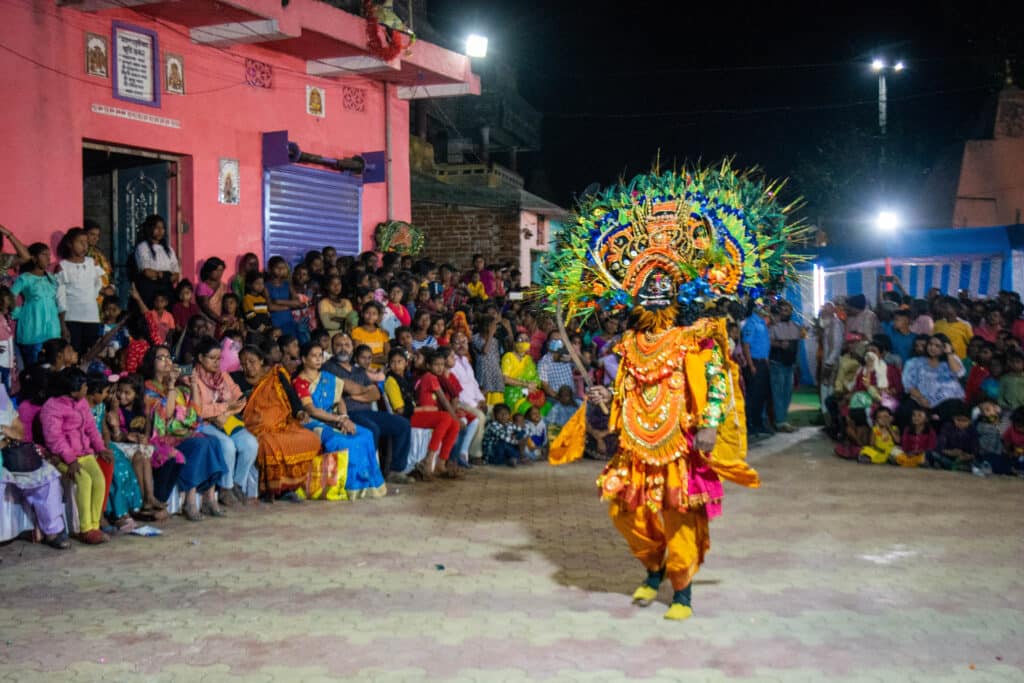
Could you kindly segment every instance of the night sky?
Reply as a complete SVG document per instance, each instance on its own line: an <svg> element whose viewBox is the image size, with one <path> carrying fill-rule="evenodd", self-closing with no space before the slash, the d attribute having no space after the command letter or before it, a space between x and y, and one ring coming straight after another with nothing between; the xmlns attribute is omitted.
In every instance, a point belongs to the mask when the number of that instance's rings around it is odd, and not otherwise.
<svg viewBox="0 0 1024 683"><path fill-rule="evenodd" d="M832 234L854 233L877 205L901 204L911 223L930 225L944 212L928 193L936 170L965 138L982 136L1002 79L1003 60L1024 51L1022 12L1000 2L846 3L823 10L829 3L551 2L520 0L430 0L432 24L449 35L462 35L474 29L490 36L490 55L515 65L521 94L544 114L544 149L524 157L520 166L530 188L566 205L590 183L609 184L621 176L647 171L660 149L662 163L735 156L741 166L759 164L775 177L790 177L793 193L806 197L808 221L824 224ZM908 70L889 78L889 130L884 142L877 133L877 79L867 66L874 55L906 60ZM1015 63L1018 83L1024 82L1024 59Z"/></svg>

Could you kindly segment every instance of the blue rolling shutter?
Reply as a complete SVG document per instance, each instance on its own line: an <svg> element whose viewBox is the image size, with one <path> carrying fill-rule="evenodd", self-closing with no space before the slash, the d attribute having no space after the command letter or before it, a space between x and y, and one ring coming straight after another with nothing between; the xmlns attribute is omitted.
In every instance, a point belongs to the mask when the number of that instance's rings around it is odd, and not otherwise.
<svg viewBox="0 0 1024 683"><path fill-rule="evenodd" d="M357 255L361 250L362 221L361 217L362 179L348 174L295 165L264 170L264 249L265 259L275 255L283 256L292 265L301 260L307 251L334 245L339 255Z"/></svg>

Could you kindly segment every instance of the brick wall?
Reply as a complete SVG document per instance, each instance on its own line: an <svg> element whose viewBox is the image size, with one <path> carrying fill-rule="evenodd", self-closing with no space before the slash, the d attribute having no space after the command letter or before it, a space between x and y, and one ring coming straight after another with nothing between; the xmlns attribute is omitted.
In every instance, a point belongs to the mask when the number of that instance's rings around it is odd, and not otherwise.
<svg viewBox="0 0 1024 683"><path fill-rule="evenodd" d="M483 254L488 263L504 260L519 263L519 230L520 218L517 210L506 208L490 208L418 203L412 202L412 224L424 232L425 240L423 256L439 263L449 262L460 268L469 268L472 254L479 253Z"/></svg>

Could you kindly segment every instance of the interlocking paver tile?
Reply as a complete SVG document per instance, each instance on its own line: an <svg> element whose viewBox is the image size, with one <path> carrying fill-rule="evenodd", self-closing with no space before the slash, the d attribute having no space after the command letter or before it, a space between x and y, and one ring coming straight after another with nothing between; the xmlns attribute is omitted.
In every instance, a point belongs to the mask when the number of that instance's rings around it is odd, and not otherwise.
<svg viewBox="0 0 1024 683"><path fill-rule="evenodd" d="M759 491L728 488L724 516L712 524L712 549L694 587L695 618L680 625L661 620L668 590L646 611L631 607L628 596L643 573L610 523L592 487L599 465L585 461L561 468L478 468L464 481L411 485L392 499L330 504L264 505L196 525L172 519L159 539L119 538L104 546L60 553L19 541L0 547L0 680L35 681L378 681L705 681L928 681L938 683L1023 680L1024 582L1019 571L1024 542L1019 533L1021 481L859 466L828 457L829 443L807 432L759 447L750 455L765 482Z"/></svg>

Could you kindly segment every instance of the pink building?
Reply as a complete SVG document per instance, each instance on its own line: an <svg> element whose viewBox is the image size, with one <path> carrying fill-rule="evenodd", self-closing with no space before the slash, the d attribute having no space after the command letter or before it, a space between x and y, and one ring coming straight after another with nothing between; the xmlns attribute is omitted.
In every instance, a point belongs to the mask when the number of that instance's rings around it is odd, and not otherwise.
<svg viewBox="0 0 1024 683"><path fill-rule="evenodd" d="M953 227L1001 226L1022 223L1024 214L1024 91L1014 85L1008 75L1006 85L999 95L991 139L969 140L964 147L953 215Z"/></svg>
<svg viewBox="0 0 1024 683"><path fill-rule="evenodd" d="M368 46L367 20L314 0L226 0L84 0L80 2L8 3L0 26L0 64L0 91L7 93L2 124L4 164L0 168L0 220L24 240L54 242L60 233L90 217L104 227L104 247L123 268L141 218L151 213L164 214L186 275L192 277L201 258L220 255L233 271L236 256L244 252L296 254L331 243L347 254L372 248L372 231L379 221L410 218L409 99L480 93L479 79L471 72L468 58L420 40L387 62ZM299 151L328 159L293 162ZM360 166L359 156L369 164L362 174L337 168ZM377 33L386 49L384 28Z"/></svg>

